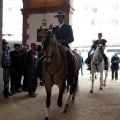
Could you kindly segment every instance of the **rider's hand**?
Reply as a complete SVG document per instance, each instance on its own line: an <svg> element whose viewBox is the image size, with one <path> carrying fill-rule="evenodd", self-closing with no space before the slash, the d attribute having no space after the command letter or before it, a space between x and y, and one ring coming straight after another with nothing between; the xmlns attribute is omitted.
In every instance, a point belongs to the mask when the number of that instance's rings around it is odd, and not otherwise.
<svg viewBox="0 0 120 120"><path fill-rule="evenodd" d="M53 25L51 24L50 23L49 30L52 30L53 29Z"/></svg>
<svg viewBox="0 0 120 120"><path fill-rule="evenodd" d="M65 42L65 40L63 39L59 39L59 43L61 43L61 44Z"/></svg>

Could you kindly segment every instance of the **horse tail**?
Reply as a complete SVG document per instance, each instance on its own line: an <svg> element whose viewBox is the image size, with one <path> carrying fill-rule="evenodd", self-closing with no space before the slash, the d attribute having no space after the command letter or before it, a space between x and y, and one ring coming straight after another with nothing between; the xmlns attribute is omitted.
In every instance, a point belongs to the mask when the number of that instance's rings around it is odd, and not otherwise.
<svg viewBox="0 0 120 120"><path fill-rule="evenodd" d="M78 75L77 74L76 80L74 93L76 96L76 92L77 94L79 90L78 78ZM79 74L79 73L78 72L78 74Z"/></svg>
<svg viewBox="0 0 120 120"><path fill-rule="evenodd" d="M77 75L74 82L70 87L70 96L71 94L73 98L71 99L74 99L76 95L76 93L78 93L79 88L78 81L78 77Z"/></svg>
<svg viewBox="0 0 120 120"><path fill-rule="evenodd" d="M81 67L81 61L79 57L79 54L74 51L73 50L75 64L76 68L76 74L75 79L71 86L70 87L70 95L74 96L73 97L72 99L74 99L76 95L76 93L78 93L79 88L78 79L79 71Z"/></svg>

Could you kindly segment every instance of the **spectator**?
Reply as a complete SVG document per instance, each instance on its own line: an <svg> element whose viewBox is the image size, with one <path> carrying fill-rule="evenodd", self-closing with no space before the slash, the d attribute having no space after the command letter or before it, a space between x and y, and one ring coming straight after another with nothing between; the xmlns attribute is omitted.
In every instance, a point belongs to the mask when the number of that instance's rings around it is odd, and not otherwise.
<svg viewBox="0 0 120 120"><path fill-rule="evenodd" d="M115 77L115 80L118 80L118 76L119 62L119 57L118 57L116 52L112 58L111 57L111 61L112 65L111 63L112 76L112 81L114 78ZM115 75L114 74L115 72Z"/></svg>
<svg viewBox="0 0 120 120"><path fill-rule="evenodd" d="M20 45L18 44L14 44L14 48L16 49L10 52L11 60L11 65L12 69L11 74L11 89L12 93L21 92L21 86L22 88L21 83L22 70L23 64L23 60L22 53L20 51Z"/></svg>
<svg viewBox="0 0 120 120"><path fill-rule="evenodd" d="M2 61L3 73L3 77L4 87L3 94L6 99L8 99L10 95L12 95L9 91L10 86L9 85L10 71L10 67L11 63L10 58L10 54L8 50L8 45L7 47L8 42L4 39L2 41Z"/></svg>
<svg viewBox="0 0 120 120"><path fill-rule="evenodd" d="M79 54L81 62L81 75L83 75L83 63L84 65L83 57L81 55L81 51Z"/></svg>
<svg viewBox="0 0 120 120"><path fill-rule="evenodd" d="M28 76L28 92L31 97L36 97L36 92L35 94L37 85L38 80L36 70L38 62L39 57L38 59L37 45L35 43L31 43L31 50L28 51L26 55L26 64Z"/></svg>

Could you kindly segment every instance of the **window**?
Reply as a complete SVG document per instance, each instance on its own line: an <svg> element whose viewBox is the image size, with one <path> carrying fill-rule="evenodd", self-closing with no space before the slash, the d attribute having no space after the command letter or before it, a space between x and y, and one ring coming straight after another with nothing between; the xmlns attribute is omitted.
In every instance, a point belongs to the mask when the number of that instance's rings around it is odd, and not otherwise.
<svg viewBox="0 0 120 120"><path fill-rule="evenodd" d="M95 20L93 20L95 19L91 20L91 25L94 26L95 26Z"/></svg>
<svg viewBox="0 0 120 120"><path fill-rule="evenodd" d="M117 19L113 19L112 21L112 25L117 26L118 26L118 22L119 23Z"/></svg>
<svg viewBox="0 0 120 120"><path fill-rule="evenodd" d="M8 11L12 11L12 10L11 6L9 9L8 7Z"/></svg>

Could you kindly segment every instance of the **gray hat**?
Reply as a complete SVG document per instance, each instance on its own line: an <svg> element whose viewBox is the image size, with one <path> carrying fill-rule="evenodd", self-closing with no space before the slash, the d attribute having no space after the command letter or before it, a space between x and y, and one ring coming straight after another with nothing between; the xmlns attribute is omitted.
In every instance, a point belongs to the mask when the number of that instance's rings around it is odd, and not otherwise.
<svg viewBox="0 0 120 120"><path fill-rule="evenodd" d="M57 13L58 14L53 17L58 18L58 16L62 16L66 18L69 16L64 13L66 12L60 11Z"/></svg>

